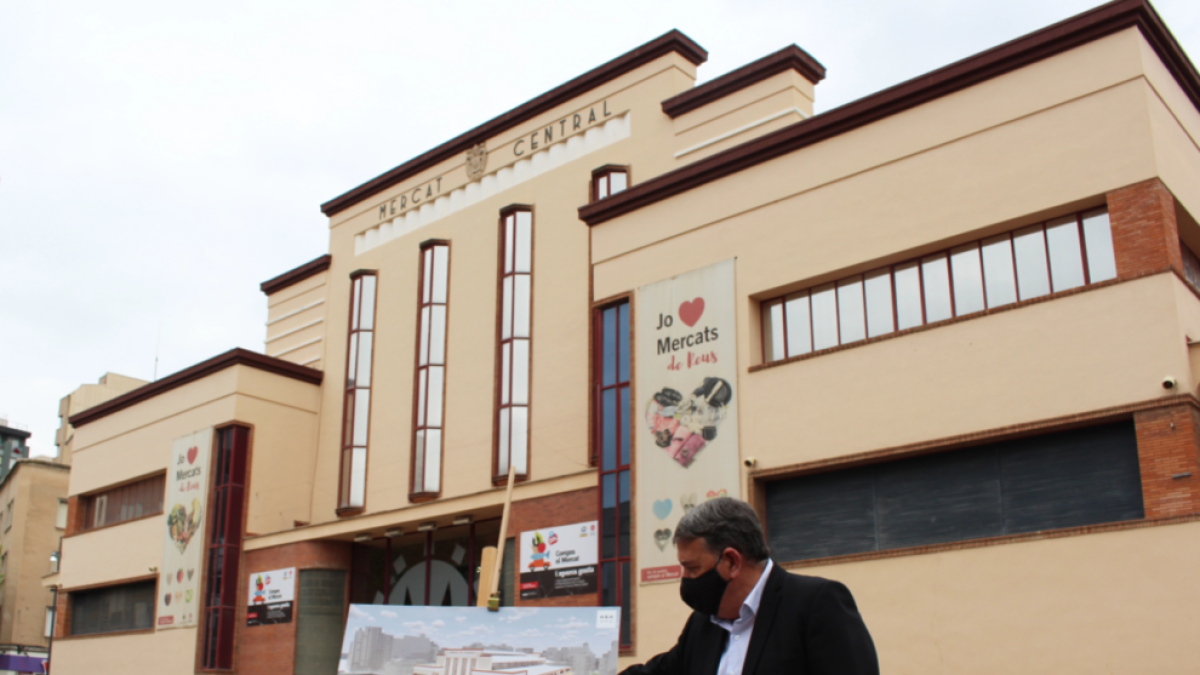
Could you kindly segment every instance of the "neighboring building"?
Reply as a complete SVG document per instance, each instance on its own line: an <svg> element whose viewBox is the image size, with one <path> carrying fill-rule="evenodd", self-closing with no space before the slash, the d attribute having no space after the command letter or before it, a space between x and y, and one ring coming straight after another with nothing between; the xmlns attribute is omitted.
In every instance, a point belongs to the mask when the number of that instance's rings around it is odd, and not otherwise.
<svg viewBox="0 0 1200 675"><path fill-rule="evenodd" d="M1120 0L845 106L814 116L811 104L824 67L794 46L694 87L704 50L676 31L617 58L328 202L330 253L262 285L268 299L267 356L236 349L74 415L74 460L53 657L55 673L328 673L351 659L402 674L460 671L492 648L442 651L435 665L376 635L341 658L348 604L475 605L480 550L505 545L505 604L622 606L617 645L601 655L492 654L488 668L563 672L643 661L672 645L689 612L678 599L670 528L698 500L730 493L748 498L764 518L774 558L785 569L843 579L857 597L887 672L990 672L998 662L1022 672L1186 672L1200 597L1191 575L1200 561L1200 366L1191 346L1200 340L1200 192L1200 77L1148 3ZM512 563L515 536L598 519L598 593L522 601ZM249 574L298 568L293 621L246 626ZM508 532L498 526L510 465L517 475ZM663 379L716 368L727 374L664 387ZM675 488L708 477L706 490Z"/></svg>
<svg viewBox="0 0 1200 675"><path fill-rule="evenodd" d="M28 458L30 450L25 442L33 435L25 426L9 421L6 415L0 414L0 479L10 469L14 461L23 457Z"/></svg>
<svg viewBox="0 0 1200 675"><path fill-rule="evenodd" d="M56 433L55 444L57 448L56 462L71 465L74 430L70 423L70 417L86 409L138 388L149 383L143 380L109 372L102 376L96 384L85 384L61 399L59 408L60 426Z"/></svg>
<svg viewBox="0 0 1200 675"><path fill-rule="evenodd" d="M44 647L48 645L49 629L53 622L54 592L43 585L43 577L55 571L55 560L66 523L67 507L65 500L70 468L43 458L17 460L11 470L0 482L0 577L0 644Z"/></svg>

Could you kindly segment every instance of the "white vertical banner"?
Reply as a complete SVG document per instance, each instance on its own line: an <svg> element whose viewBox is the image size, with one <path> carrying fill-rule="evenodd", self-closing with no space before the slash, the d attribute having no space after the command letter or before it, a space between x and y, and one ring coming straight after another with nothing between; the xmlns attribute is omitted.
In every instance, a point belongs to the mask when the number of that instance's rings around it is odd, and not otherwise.
<svg viewBox="0 0 1200 675"><path fill-rule="evenodd" d="M213 436L213 428L206 428L173 441L168 465L164 501L165 523L165 540L157 602L157 627L161 629L197 626L205 545L204 537L209 476L209 461Z"/></svg>
<svg viewBox="0 0 1200 675"><path fill-rule="evenodd" d="M637 297L637 410L645 415L636 425L637 535L641 583L677 580L681 574L672 540L675 528L685 512L703 501L720 496L740 497L736 363L735 261L731 259L640 288Z"/></svg>

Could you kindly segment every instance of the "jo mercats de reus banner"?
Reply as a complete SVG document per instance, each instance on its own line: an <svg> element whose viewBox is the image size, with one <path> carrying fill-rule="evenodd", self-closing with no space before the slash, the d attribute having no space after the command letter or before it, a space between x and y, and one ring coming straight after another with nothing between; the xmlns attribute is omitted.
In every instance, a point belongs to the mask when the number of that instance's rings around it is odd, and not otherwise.
<svg viewBox="0 0 1200 675"><path fill-rule="evenodd" d="M198 621L203 558L205 547L206 498L209 484L209 458L212 441L212 429L208 428L177 439L173 441L167 472L164 500L165 526L165 542L158 589L157 628L195 627Z"/></svg>
<svg viewBox="0 0 1200 675"><path fill-rule="evenodd" d="M731 259L640 288L637 299L636 348L637 357L638 408L645 416L636 426L637 450L638 551L642 583L677 580L681 575L672 541L675 528L683 514L702 501L720 496L740 497L736 378L735 261Z"/></svg>

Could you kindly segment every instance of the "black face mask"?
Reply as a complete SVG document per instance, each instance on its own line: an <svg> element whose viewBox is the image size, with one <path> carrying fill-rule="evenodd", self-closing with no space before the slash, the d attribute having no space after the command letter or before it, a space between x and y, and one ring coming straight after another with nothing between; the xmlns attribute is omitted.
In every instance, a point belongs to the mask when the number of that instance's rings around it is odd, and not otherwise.
<svg viewBox="0 0 1200 675"><path fill-rule="evenodd" d="M722 578L715 567L694 578L682 578L680 586L680 594L683 601L690 607L696 611L714 617L718 611L729 581Z"/></svg>

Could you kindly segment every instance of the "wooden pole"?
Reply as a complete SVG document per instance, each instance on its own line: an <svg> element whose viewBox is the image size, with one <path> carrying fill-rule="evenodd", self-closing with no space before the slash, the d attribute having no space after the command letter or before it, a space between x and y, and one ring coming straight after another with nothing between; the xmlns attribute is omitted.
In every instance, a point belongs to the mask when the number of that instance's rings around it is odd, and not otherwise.
<svg viewBox="0 0 1200 675"><path fill-rule="evenodd" d="M506 545L508 527L513 490L515 482L515 466L510 463L506 495L503 508L499 541L498 550L489 585L490 590L488 604L488 610L493 611L498 611L500 602L499 585L503 558Z"/></svg>

